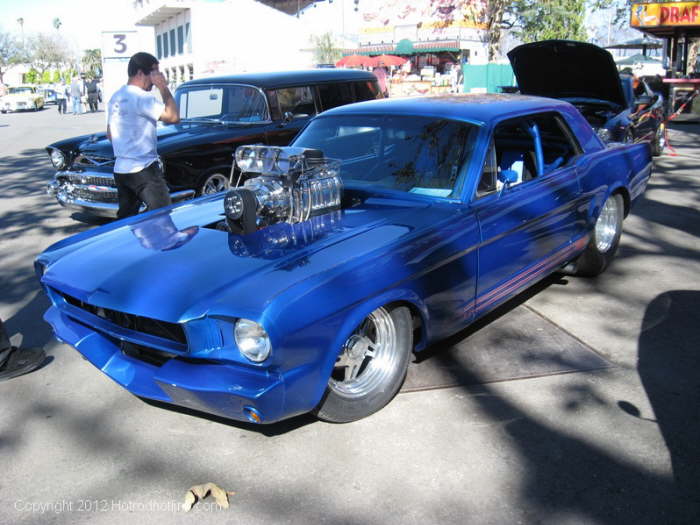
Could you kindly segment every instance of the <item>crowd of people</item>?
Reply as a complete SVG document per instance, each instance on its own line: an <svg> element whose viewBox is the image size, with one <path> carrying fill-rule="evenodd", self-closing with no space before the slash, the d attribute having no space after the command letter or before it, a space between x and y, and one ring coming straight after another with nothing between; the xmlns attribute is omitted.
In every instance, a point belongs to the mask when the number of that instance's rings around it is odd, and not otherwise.
<svg viewBox="0 0 700 525"><path fill-rule="evenodd" d="M87 112L94 112L98 111L101 100L101 91L97 79L93 78L85 79L75 75L69 84L62 84L56 88L57 105L59 113L68 114L69 110L73 115L77 115Z"/></svg>

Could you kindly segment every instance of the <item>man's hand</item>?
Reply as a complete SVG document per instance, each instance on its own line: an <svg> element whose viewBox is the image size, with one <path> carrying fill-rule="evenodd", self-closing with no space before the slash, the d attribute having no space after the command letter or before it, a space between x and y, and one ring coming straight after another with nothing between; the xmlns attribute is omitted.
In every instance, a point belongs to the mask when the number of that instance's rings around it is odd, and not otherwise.
<svg viewBox="0 0 700 525"><path fill-rule="evenodd" d="M151 80L156 87L161 91L167 88L167 80L162 72L158 71L152 71L150 74Z"/></svg>
<svg viewBox="0 0 700 525"><path fill-rule="evenodd" d="M174 124L180 122L179 109L168 87L166 77L159 71L152 71L150 74L151 82L157 87L160 92L165 108L160 118L160 120L166 123Z"/></svg>

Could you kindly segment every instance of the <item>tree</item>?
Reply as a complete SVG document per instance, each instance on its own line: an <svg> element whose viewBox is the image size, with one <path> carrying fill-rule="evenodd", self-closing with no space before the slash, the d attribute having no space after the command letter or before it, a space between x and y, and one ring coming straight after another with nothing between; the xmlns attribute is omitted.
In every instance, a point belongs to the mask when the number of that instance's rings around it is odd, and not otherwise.
<svg viewBox="0 0 700 525"><path fill-rule="evenodd" d="M587 37L586 29L584 25L584 16L587 0L551 0L547 2L543 2L536 0L514 0L512 15L514 19L513 26L515 34L525 42L529 42L548 39L564 39L586 41Z"/></svg>
<svg viewBox="0 0 700 525"><path fill-rule="evenodd" d="M318 36L312 36L312 41L314 45L314 58L317 64L327 64L334 63L340 59L342 52L335 44L332 34L328 32Z"/></svg>
<svg viewBox="0 0 700 525"><path fill-rule="evenodd" d="M61 35L57 34L47 34L39 33L30 39L28 45L28 49L31 59L30 58L31 65L38 71L40 78L44 72L52 68L60 69L61 66L69 62L71 54L67 43Z"/></svg>
<svg viewBox="0 0 700 525"><path fill-rule="evenodd" d="M8 69L14 65L25 61L26 57L23 49L20 43L11 35L5 32L0 32L0 83L3 82L3 78Z"/></svg>
<svg viewBox="0 0 700 525"><path fill-rule="evenodd" d="M102 77L102 64L101 49L86 49L81 61L84 72L93 78Z"/></svg>

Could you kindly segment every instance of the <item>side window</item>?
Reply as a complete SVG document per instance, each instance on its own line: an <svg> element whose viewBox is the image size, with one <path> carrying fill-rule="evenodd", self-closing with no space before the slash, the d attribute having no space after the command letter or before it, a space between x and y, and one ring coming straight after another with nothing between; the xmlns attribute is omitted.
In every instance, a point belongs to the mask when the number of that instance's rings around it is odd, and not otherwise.
<svg viewBox="0 0 700 525"><path fill-rule="evenodd" d="M376 81L367 81L365 82L357 82L353 83L355 91L355 101L361 101L377 99L383 97Z"/></svg>
<svg viewBox="0 0 700 525"><path fill-rule="evenodd" d="M320 111L322 111L354 102L354 98L351 83L337 83L335 84L322 84L318 86L321 105Z"/></svg>
<svg viewBox="0 0 700 525"><path fill-rule="evenodd" d="M297 115L305 115L312 116L316 114L316 110L314 101L313 90L311 87L294 87L292 88L285 88L276 90L277 100L281 114L282 116L287 112Z"/></svg>
<svg viewBox="0 0 700 525"><path fill-rule="evenodd" d="M581 153L581 148L574 139L572 133L566 124L560 116L552 113L553 114L538 115L534 119L538 127L542 146L543 159L542 174L546 175L559 168L566 165L576 156Z"/></svg>
<svg viewBox="0 0 700 525"><path fill-rule="evenodd" d="M582 151L563 119L555 113L548 113L517 118L500 123L495 129L477 189L477 198L502 188L504 183L500 180L507 174L511 187L544 176L567 164ZM541 158L538 154L538 145L541 145Z"/></svg>
<svg viewBox="0 0 700 525"><path fill-rule="evenodd" d="M497 159L495 147L493 140L492 140L489 147L477 190L477 198L484 196L496 191L497 187Z"/></svg>

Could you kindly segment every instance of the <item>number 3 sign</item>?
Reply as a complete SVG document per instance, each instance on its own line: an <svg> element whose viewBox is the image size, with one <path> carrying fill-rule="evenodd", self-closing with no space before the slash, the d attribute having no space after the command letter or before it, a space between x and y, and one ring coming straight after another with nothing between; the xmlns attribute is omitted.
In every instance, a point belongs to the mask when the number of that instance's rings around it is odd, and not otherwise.
<svg viewBox="0 0 700 525"><path fill-rule="evenodd" d="M132 46L137 44L137 31L116 31L112 32L102 32L102 54L103 58L128 58L137 51L132 50Z"/></svg>

